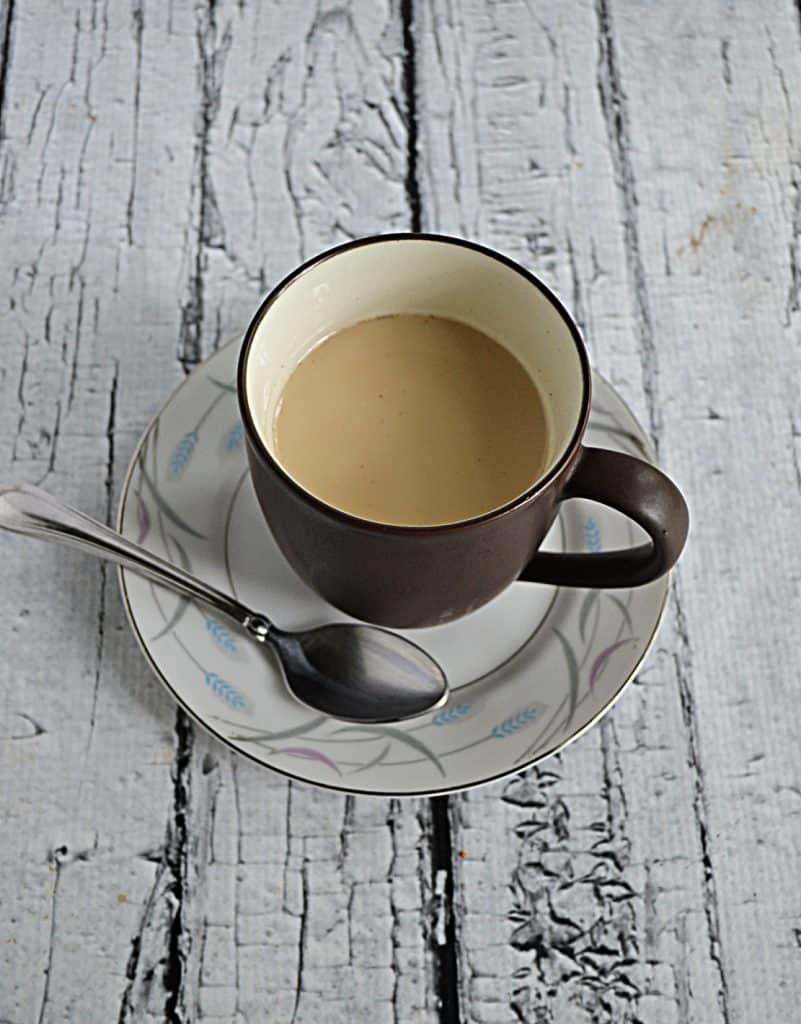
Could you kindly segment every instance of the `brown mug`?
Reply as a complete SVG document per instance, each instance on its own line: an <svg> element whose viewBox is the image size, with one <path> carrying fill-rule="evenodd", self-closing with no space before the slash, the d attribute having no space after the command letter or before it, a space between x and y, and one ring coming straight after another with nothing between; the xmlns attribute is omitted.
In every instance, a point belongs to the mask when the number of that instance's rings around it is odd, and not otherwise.
<svg viewBox="0 0 801 1024"><path fill-rule="evenodd" d="M688 530L688 509L677 487L653 466L632 456L582 445L591 402L591 372L577 325L553 293L532 274L503 255L475 243L432 234L391 234L352 241L314 257L289 275L262 302L245 333L238 366L237 387L252 480L261 509L279 547L298 575L328 602L357 618L397 628L430 626L450 621L479 608L517 579L566 586L614 588L643 585L669 571L681 553ZM390 525L360 519L328 505L301 487L277 459L271 429L284 385L297 364L315 345L339 329L365 319L401 313L427 314L462 321L504 344L539 383L555 438L554 455L546 471L523 494L499 508L469 520L428 527ZM649 533L650 542L625 550L590 554L537 552L563 501L574 496L595 500L626 514Z"/></svg>

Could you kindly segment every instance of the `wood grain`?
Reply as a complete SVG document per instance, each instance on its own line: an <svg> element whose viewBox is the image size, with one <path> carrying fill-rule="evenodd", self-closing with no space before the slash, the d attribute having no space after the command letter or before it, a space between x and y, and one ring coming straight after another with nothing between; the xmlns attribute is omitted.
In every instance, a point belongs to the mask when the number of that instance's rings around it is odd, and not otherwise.
<svg viewBox="0 0 801 1024"><path fill-rule="evenodd" d="M799 906L785 883L798 869L798 747L794 740L792 688L798 676L791 637L797 612L799 562L793 541L798 515L798 248L798 21L790 7L770 14L712 4L693 11L672 3L655 9L638 2L477 4L444 1L421 9L417 24L423 216L425 227L470 235L516 256L558 290L586 332L595 365L614 382L649 427L662 459L688 493L693 517L691 544L676 575L671 607L655 653L611 716L568 751L522 779L469 793L455 801L456 895L463 1014L475 1021L742 1021L792 1018L798 995L796 926Z"/></svg>

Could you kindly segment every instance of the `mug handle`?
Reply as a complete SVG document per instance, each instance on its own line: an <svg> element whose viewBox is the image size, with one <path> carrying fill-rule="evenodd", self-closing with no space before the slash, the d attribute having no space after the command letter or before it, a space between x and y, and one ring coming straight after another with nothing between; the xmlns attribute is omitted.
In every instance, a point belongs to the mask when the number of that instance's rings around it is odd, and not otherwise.
<svg viewBox="0 0 801 1024"><path fill-rule="evenodd" d="M559 500L576 497L594 500L622 512L643 528L650 536L650 542L633 548L586 554L537 552L521 574L520 580L563 586L594 588L624 588L640 586L658 578L670 570L677 560L685 544L689 523L688 510L683 497L673 482L652 465L632 456L605 449L582 446L578 462Z"/></svg>

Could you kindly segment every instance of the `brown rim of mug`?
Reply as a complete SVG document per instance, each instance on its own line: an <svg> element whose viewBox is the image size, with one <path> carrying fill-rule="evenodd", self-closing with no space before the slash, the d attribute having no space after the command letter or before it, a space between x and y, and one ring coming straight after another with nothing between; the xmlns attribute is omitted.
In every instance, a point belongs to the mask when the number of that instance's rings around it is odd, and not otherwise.
<svg viewBox="0 0 801 1024"><path fill-rule="evenodd" d="M348 525L390 534L439 534L502 517L542 493L569 463L580 445L588 420L591 401L591 370L585 346L577 325L555 293L532 273L510 258L481 244L452 236L430 233L398 232L381 235L367 236L338 245L311 258L289 273L263 300L245 331L238 360L236 380L239 409L248 438L262 457L289 487L318 510ZM246 378L248 358L257 328L272 304L293 282L314 266L351 249L382 242L417 240L437 242L469 248L501 263L517 273L541 292L555 308L570 331L581 365L583 391L581 408L577 424L567 446L553 466L523 493L501 506L475 517L450 523L421 526L382 523L352 515L325 502L303 487L286 472L261 439L252 417L247 399Z"/></svg>

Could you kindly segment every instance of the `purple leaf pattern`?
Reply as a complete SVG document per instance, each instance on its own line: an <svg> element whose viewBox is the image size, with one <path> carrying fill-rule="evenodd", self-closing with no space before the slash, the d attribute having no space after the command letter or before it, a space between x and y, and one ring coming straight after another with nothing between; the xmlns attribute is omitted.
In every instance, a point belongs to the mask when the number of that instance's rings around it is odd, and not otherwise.
<svg viewBox="0 0 801 1024"><path fill-rule="evenodd" d="M338 775L342 775L335 762L320 751L310 748L299 748L284 748L275 750L274 753L280 754L317 761L324 764L333 770Z"/></svg>
<svg viewBox="0 0 801 1024"><path fill-rule="evenodd" d="M594 684L600 676L613 653L620 648L629 643L636 642L635 638L630 637L618 641L604 648L594 661L590 672L589 681L590 689Z"/></svg>

